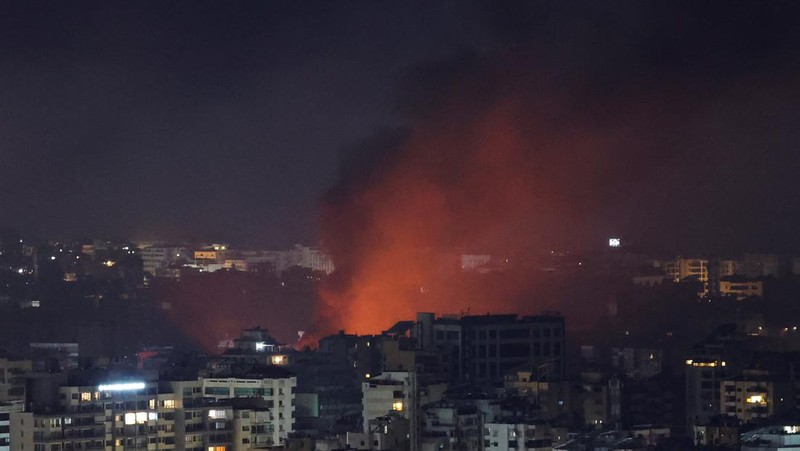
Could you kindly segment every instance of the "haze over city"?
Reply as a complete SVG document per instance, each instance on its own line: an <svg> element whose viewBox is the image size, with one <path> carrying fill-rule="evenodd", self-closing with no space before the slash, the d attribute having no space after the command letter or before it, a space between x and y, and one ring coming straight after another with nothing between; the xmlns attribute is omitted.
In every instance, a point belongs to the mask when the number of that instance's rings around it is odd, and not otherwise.
<svg viewBox="0 0 800 451"><path fill-rule="evenodd" d="M459 1L131 2L21 2L0 4L0 451L157 450L445 450L776 449L800 444L800 164L800 51L800 3L788 1Z"/></svg>

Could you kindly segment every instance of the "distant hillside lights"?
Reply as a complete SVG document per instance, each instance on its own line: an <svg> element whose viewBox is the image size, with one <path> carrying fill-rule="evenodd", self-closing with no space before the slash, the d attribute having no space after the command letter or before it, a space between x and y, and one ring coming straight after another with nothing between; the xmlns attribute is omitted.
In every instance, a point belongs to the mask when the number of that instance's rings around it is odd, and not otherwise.
<svg viewBox="0 0 800 451"><path fill-rule="evenodd" d="M214 272L220 270L232 270L248 272L271 272L280 274L292 267L300 267L327 274L333 272L334 266L332 259L319 249L296 244L292 249L272 251L271 250L231 249L228 244L212 244L195 248L181 245L157 245L149 243L140 243L140 248L144 271L154 277L179 278L182 272Z"/></svg>

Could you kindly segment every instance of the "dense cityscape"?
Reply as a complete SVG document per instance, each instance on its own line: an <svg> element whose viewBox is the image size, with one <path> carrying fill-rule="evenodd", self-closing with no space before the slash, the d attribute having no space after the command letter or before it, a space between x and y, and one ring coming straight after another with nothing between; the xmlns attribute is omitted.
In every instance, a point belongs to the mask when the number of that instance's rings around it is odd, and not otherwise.
<svg viewBox="0 0 800 451"><path fill-rule="evenodd" d="M276 313L294 302L314 310L319 289L336 268L320 249L299 245L283 251L234 248L227 243L179 244L95 241L27 243L19 232L6 228L0 235L2 357L0 361L0 445L6 450L68 451L114 447L150 449L424 449L713 449L762 449L764 443L793 443L800 417L800 313L800 257L760 254L655 258L614 236L597 248L581 251L551 250L515 259L529 272L544 274L555 286L590 285L590 295L572 290L552 290L554 311L418 312L411 317L391 318L392 326L377 333L314 330L308 315ZM443 257L463 277L481 281L505 277L518 269L507 255L467 254ZM51 324L26 331L18 324ZM256 302L241 292L252 289L258 293ZM574 306L585 304L590 313L574 312ZM207 297L197 294L213 286L216 290ZM201 317L213 316L214 328Z"/></svg>
<svg viewBox="0 0 800 451"><path fill-rule="evenodd" d="M0 1L0 451L678 451L701 450L787 451L800 449L800 56L800 3L796 0L270 0Z"/></svg>

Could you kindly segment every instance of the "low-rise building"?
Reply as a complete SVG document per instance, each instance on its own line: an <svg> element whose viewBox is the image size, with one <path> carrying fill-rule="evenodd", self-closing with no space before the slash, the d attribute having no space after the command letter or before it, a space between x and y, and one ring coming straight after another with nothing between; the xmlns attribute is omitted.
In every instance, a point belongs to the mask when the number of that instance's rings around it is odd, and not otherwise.
<svg viewBox="0 0 800 451"><path fill-rule="evenodd" d="M740 300L752 298L759 298L763 297L763 282L760 280L756 280L739 277L731 277L720 280L719 293L723 296L728 296Z"/></svg>
<svg viewBox="0 0 800 451"><path fill-rule="evenodd" d="M527 422L507 421L502 422L493 422L484 424L484 445L483 449L487 451L548 451L553 449L553 438L546 430L546 426L533 424Z"/></svg>
<svg viewBox="0 0 800 451"><path fill-rule="evenodd" d="M794 450L800 448L800 425L791 424L787 425L773 425L755 430L742 435L741 445L741 451L773 451Z"/></svg>

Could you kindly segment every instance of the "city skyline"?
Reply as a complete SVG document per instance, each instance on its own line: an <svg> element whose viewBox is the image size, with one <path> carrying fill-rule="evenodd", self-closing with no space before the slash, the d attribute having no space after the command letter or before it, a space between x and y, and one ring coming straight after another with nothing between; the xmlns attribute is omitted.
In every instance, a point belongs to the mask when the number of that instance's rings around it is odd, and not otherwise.
<svg viewBox="0 0 800 451"><path fill-rule="evenodd" d="M800 154L800 2L793 0L502 0L81 1L0 2L0 451L682 451L794 449L800 446Z"/></svg>

